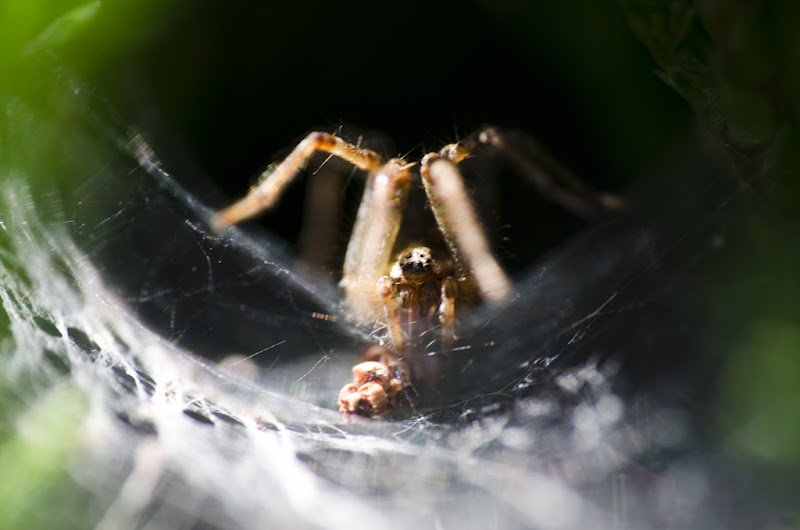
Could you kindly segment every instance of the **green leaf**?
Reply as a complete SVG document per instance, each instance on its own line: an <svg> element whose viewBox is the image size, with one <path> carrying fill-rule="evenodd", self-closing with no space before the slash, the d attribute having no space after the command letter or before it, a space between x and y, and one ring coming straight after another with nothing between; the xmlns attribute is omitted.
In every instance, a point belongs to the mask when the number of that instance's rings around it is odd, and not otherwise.
<svg viewBox="0 0 800 530"><path fill-rule="evenodd" d="M89 23L96 15L100 8L101 4L100 0L98 0L78 6L62 16L58 18L52 23L34 39L23 48L23 56L33 53L45 48L57 46L71 39L74 34Z"/></svg>

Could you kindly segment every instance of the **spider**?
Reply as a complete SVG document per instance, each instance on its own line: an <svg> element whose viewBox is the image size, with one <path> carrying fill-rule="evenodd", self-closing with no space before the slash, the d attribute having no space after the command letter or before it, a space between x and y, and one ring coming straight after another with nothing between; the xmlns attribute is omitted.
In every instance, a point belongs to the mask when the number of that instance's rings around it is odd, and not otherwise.
<svg viewBox="0 0 800 530"><path fill-rule="evenodd" d="M361 362L353 368L354 380L341 390L338 401L341 412L375 418L384 417L408 405L414 393L414 359L419 357L421 338L438 328L440 351L445 352L452 350L455 338L456 311L472 303L476 297L493 306L506 305L514 296L513 284L492 253L482 227L463 183L458 164L484 144L519 155L504 135L493 128L487 127L457 143L447 145L437 153L429 153L421 159L419 171L426 195L447 249L446 255L437 255L429 246L412 246L396 250L395 245L405 210L415 164L396 157L385 162L376 152L349 143L333 134L312 132L278 165L267 171L245 197L215 214L211 222L218 231L274 207L288 185L316 152L321 151L341 158L367 173L368 177L347 248L340 283L347 311L359 321L384 325L388 332L382 343L368 348ZM534 171L534 180L556 200L575 210L591 208ZM611 196L599 196L602 203Z"/></svg>

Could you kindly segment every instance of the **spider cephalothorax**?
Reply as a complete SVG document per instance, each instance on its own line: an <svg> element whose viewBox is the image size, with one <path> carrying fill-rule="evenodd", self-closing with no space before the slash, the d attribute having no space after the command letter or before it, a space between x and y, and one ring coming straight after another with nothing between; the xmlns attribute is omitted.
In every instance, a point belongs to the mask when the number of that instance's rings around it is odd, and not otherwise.
<svg viewBox="0 0 800 530"><path fill-rule="evenodd" d="M422 341L432 341L428 332L441 326L441 350L450 350L454 339L454 311L458 290L452 267L446 266L442 260L434 258L429 248L420 246L407 249L399 254L388 275L381 276L378 280L377 289L382 299L392 345L399 351L420 347Z"/></svg>

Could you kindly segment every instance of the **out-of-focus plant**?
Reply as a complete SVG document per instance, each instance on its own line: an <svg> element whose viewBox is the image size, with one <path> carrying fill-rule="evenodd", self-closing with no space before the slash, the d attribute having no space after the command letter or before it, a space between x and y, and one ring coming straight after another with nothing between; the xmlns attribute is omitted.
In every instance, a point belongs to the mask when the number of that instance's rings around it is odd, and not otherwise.
<svg viewBox="0 0 800 530"><path fill-rule="evenodd" d="M800 4L793 2L747 0L620 0L634 33L649 49L660 66L660 77L686 100L701 121L728 150L746 187L756 191L743 214L729 223L727 236L720 240L725 258L716 262L713 280L708 282L711 326L707 341L719 359L715 414L712 423L733 451L773 472L791 476L786 470L800 470L800 423L796 412L800 402L800 314L797 310L800 284L797 279L800 249L796 241L800 208L800 34L796 29L800 14Z"/></svg>
<svg viewBox="0 0 800 530"><path fill-rule="evenodd" d="M0 64L8 75L1 76L6 88L20 85L20 81L26 81L25 72L34 73L30 69L35 60L37 54L46 53L64 54L75 63L87 66L100 64L114 54L146 39L168 18L164 16L176 7L177 3L167 6L153 0L130 2L114 0L61 0L57 1L35 0L27 2L17 2L13 0L1 0L0 5Z"/></svg>
<svg viewBox="0 0 800 530"><path fill-rule="evenodd" d="M62 182L74 177L69 165L80 166L92 148L84 136L66 126L78 110L68 107L70 72L59 73L69 58L69 67L89 71L142 38L157 24L150 22L158 3L150 0L131 2L105 2L101 0L34 0L28 1L0 0L0 187L10 179L23 179L34 188L37 183ZM93 497L72 481L69 469L81 448L83 423L87 410L86 397L68 381L54 381L50 375L34 364L22 371L19 366L20 349L30 345L15 344L9 332L10 323L4 311L0 309L0 435L0 528L82 528L95 525L98 514L85 509ZM11 281L25 272L15 261L19 258L6 235L13 218L0 211L4 226L0 247L0 288L7 289ZM31 193L37 201L47 194Z"/></svg>
<svg viewBox="0 0 800 530"><path fill-rule="evenodd" d="M77 511L70 510L69 520L60 519L56 509L52 511L38 509L55 501L63 503L65 498L79 499L79 490L69 478L67 470L70 457L80 443L81 426L87 408L85 395L68 382L54 387L16 419L14 431L0 437L0 464L5 478L0 483L0 526L5 529L40 528L56 526L64 528L79 528Z"/></svg>
<svg viewBox="0 0 800 530"><path fill-rule="evenodd" d="M621 0L633 31L649 49L659 65L661 77L686 100L701 120L731 152L747 182L782 207L797 212L800 207L800 188L797 177L800 166L800 132L800 36L796 25L800 17L800 4L792 2L745 0Z"/></svg>

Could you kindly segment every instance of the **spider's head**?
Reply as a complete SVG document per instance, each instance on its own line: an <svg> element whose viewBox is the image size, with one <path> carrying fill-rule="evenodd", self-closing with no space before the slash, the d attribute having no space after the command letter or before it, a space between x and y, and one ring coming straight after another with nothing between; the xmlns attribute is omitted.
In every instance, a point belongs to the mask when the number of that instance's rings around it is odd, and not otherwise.
<svg viewBox="0 0 800 530"><path fill-rule="evenodd" d="M441 275L441 268L438 262L432 255L430 248L421 246L408 248L399 254L396 261L391 270L391 276L393 280L408 283L422 283L436 279Z"/></svg>

